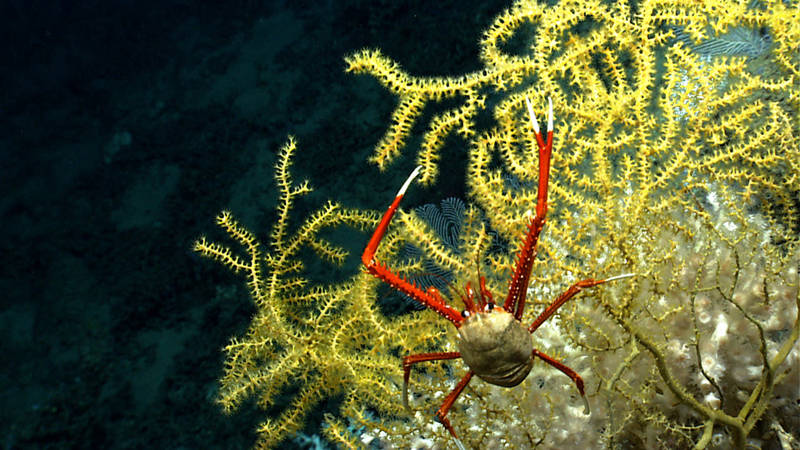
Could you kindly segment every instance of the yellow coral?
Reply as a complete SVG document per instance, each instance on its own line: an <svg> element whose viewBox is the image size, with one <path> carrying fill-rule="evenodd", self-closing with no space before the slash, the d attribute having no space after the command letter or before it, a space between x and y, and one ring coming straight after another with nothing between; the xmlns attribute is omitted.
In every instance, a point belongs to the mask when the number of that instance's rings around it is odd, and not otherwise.
<svg viewBox="0 0 800 450"><path fill-rule="evenodd" d="M461 103L432 117L417 153L423 183L433 183L439 170L439 152L446 138L455 133L466 142L467 184L470 201L458 249L447 248L415 214L399 212L380 248L380 258L403 274L421 270L419 261L400 261L395 254L403 241L411 243L462 283L475 275L476 257L492 293L504 295L516 246L536 197L537 160L523 101L527 94L539 106L552 95L557 119L550 185L550 211L533 270L525 322L576 279L636 272L637 277L591 292L561 309L560 322L545 324L534 336L537 347L560 357L583 375L594 414L583 417L572 384L556 371L537 365L524 383L511 390L473 382L448 416L474 448L619 446L666 447L744 445L747 439L772 439L789 446L796 440L797 397L793 391L800 369L800 297L798 293L800 149L797 111L800 107L799 4L781 1L745 2L674 0L611 3L594 0L566 0L549 7L530 0L518 0L489 26L480 42L483 69L456 78L414 78L378 50L363 50L347 58L348 72L371 74L399 98L390 126L370 159L384 169L402 153L414 125L428 103L456 97ZM218 223L246 250L243 257L223 245L199 239L195 250L245 274L258 311L246 336L230 343L219 402L229 411L251 395L268 408L282 391L295 391L292 402L260 427L261 446L273 447L301 428L309 409L330 395L344 396L337 415L326 415L326 437L350 449L372 438L397 447L448 445L449 436L432 421L432 414L463 369L461 362L434 364L411 376L412 416L399 408L400 357L413 353L454 350L445 322L427 311L386 319L376 305L378 282L362 272L340 284L314 285L302 275L301 247L307 246L328 261L340 263L346 253L319 237L321 228L346 224L369 230L378 216L329 203L290 232L290 212L296 198L311 188L292 184L288 169L295 142L288 142L275 169L280 193L279 216L266 249L226 212ZM757 56L701 56L691 46L736 26L769 32L770 52ZM505 49L523 29L534 33L525 50L511 54ZM496 122L480 129L475 117L489 107Z"/></svg>
<svg viewBox="0 0 800 450"><path fill-rule="evenodd" d="M320 237L319 232L329 226L348 225L364 231L377 223L376 213L345 208L335 203L328 203L292 230L290 213L297 199L311 190L307 182L294 186L290 174L290 162L296 143L291 139L281 150L276 167L276 179L280 194L277 220L270 235L270 245L265 249L253 234L237 223L230 213L224 211L216 221L246 252L241 257L230 247L201 238L194 245L196 251L246 275L250 292L257 307L257 312L246 335L232 340L225 348L226 368L218 401L225 411L231 411L252 395L262 408L275 407L274 401L286 390L296 389L291 402L279 408L281 414L259 425L260 447L273 447L302 428L305 418L313 407L333 393L345 394L342 409L345 415L355 416L357 403L365 401L385 414L399 414L395 385L391 377L399 367L389 352L407 352L424 344L425 336L411 317L389 322L381 315L375 302L375 280L366 274L359 274L342 283L326 285L312 285L302 274L303 263L298 252L305 246L311 248L319 257L340 264L347 252ZM388 248L396 247L397 239L390 236ZM340 435L335 426L329 428L332 437Z"/></svg>
<svg viewBox="0 0 800 450"><path fill-rule="evenodd" d="M562 316L571 319L560 331L571 347L595 361L584 369L607 382L594 392L598 399L606 395L618 416L606 422L591 418L611 447L638 427L655 428L647 445L685 439L706 446L713 438L741 446L765 411L776 404L769 390L778 388L777 367L797 378L798 362L792 351L800 333L796 274L800 163L798 112L800 108L800 57L797 52L799 5L774 0L749 7L746 2L643 1L634 6L625 2L563 1L552 7L521 0L493 21L480 42L484 69L456 78L414 78L377 51L362 51L348 58L349 71L372 74L401 99L392 123L372 158L382 169L401 153L411 126L427 103L446 97L462 98L465 102L432 118L416 158L423 167L422 182L433 183L438 169L438 151L447 136L456 131L467 141L469 197L485 211L489 227L514 246L536 201L535 181L537 166L531 132L523 111L525 95L540 105L552 95L557 119L550 186L551 211L539 248L544 257L534 266L531 287L542 305L575 279L635 272L638 276L622 288L597 289L593 303L575 301ZM762 376L738 386L747 401L731 400L734 390L701 363L710 357L716 371L729 374L701 344L713 330L702 324L691 325L694 302L702 292L715 292L710 302L725 310L712 320L744 327L754 368L762 367ZM754 269L714 268L715 255L732 253L742 260L759 261L764 288L779 291L787 316L779 325L766 316L757 318L734 298ZM754 57L702 56L690 46L737 26L766 30L772 42L768 53ZM571 428L551 421L499 415L485 426L498 431L507 423L553 437L553 430ZM512 262L510 253L484 255L495 293L502 290ZM686 357L701 369L700 381L671 366L670 345L695 350ZM693 417L678 417L646 400L661 389L677 404L689 405ZM510 442L523 446L537 439L491 438L478 432L465 439L480 448ZM510 54L502 50L525 27L536 32L526 51ZM479 130L473 117L489 103L497 125ZM405 235L425 248L419 225L404 221ZM437 258L443 266L459 272L469 265ZM769 322L782 339L764 338ZM585 434L560 443L577 446ZM755 303L768 303L776 296L764 294ZM492 391L478 385L482 400ZM773 350L759 354L759 342ZM410 98L415 100L413 109L402 107ZM434 246L426 245L432 256L441 252ZM524 405L518 393L514 408ZM469 405L469 392L459 402ZM678 32L689 38L674 40ZM704 383L717 388L705 392Z"/></svg>

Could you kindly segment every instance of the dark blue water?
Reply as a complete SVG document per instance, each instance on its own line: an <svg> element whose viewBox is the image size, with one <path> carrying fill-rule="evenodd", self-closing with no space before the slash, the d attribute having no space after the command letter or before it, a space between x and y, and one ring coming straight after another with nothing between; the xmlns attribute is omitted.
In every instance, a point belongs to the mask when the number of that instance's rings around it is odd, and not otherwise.
<svg viewBox="0 0 800 450"><path fill-rule="evenodd" d="M248 448L255 440L254 428L264 415L251 405L228 417L213 403L222 369L221 347L246 328L254 309L240 280L218 265L193 255L190 245L199 235L215 231L214 216L225 207L265 239L276 211L272 169L275 153L289 134L296 136L300 149L294 163L295 179L309 178L316 189L298 215L332 198L350 206L383 209L414 162L410 156L383 175L365 161L387 125L395 100L371 78L344 74L343 56L363 47L378 47L413 74L459 74L478 68L477 37L507 2L449 0L433 2L306 1L290 2L161 0L156 2L10 0L0 5L0 256L0 339L3 356L0 374L0 448ZM443 178L434 189L416 189L405 202L409 207L463 194L463 180ZM330 277L346 277L358 270L356 258ZM366 236L354 234L352 248L363 246ZM311 434L321 417L311 418L307 430Z"/></svg>

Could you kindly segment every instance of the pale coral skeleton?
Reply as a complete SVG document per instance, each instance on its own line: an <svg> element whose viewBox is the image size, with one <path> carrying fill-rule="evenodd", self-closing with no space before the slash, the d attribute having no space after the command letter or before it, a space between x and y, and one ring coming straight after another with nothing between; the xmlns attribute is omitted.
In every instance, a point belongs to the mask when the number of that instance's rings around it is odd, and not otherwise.
<svg viewBox="0 0 800 450"><path fill-rule="evenodd" d="M478 299L468 281L461 298L466 308L460 312L446 303L437 289L431 286L424 290L409 282L375 259L375 253L407 189L422 167L417 167L405 181L374 232L362 255L362 262L370 273L453 323L458 330L457 352L436 352L406 356L403 361L404 376L403 403L407 407L407 388L412 365L420 362L461 358L470 369L445 399L435 415L452 436L459 448L463 448L447 416L448 411L474 375L492 384L507 387L516 386L526 378L536 357L559 370L573 380L585 404L585 413L589 414L589 404L586 398L582 378L570 367L534 348L531 335L566 302L583 289L633 275L625 274L601 280L587 279L579 281L571 286L554 301L527 327L521 324L527 290L539 236L546 221L548 179L553 140L553 124L552 101L548 98L548 118L546 143L541 133L530 101L526 96L526 106L536 138L539 154L539 177L536 209L519 252L505 301L502 306L496 305L483 277L479 276Z"/></svg>

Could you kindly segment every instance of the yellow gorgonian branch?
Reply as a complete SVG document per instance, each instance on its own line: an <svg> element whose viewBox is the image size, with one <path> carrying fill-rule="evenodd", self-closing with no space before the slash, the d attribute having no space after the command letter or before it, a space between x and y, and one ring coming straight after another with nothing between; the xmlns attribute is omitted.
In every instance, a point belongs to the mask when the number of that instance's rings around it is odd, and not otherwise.
<svg viewBox="0 0 800 450"><path fill-rule="evenodd" d="M465 141L467 206L457 243L447 243L414 213L400 212L376 255L404 276L420 272L431 262L457 286L484 274L490 290L500 293L511 268L517 244L537 200L537 155L524 99L540 105L552 96L556 121L549 191L549 211L531 276L523 319L527 324L560 292L577 280L635 273L605 289L585 293L535 331L534 346L568 363L584 380L592 414L585 416L572 386L560 372L535 364L526 380L510 391L475 382L466 389L448 414L467 448L744 447L749 441L790 448L797 445L797 384L800 361L799 249L800 111L800 3L775 0L756 2L672 0L618 1L564 0L553 6L519 0L494 20L480 40L481 70L455 77L413 77L377 50L364 50L347 57L348 71L372 75L398 98L392 119L370 160L385 170L404 150L416 122L430 103L448 99L450 107L432 115L415 153L423 183L435 182L442 144L455 134ZM325 416L324 435L339 446L447 447L453 441L431 418L464 367L433 363L415 377L411 414L400 406L403 355L454 350L453 337L431 311L388 317L381 312L379 283L361 270L341 283L314 283L305 272L303 253L313 253L327 262L342 263L347 253L323 237L323 229L345 225L371 231L378 215L329 202L301 221L291 215L296 203L311 187L292 182L290 164L296 146L292 139L280 152L276 169L278 216L265 245L226 212L217 219L235 247L200 238L194 249L245 276L257 311L248 331L229 343L218 402L230 411L250 397L273 414L259 426L259 447L277 447L303 428L310 411L332 396L340 402ZM423 254L412 261L398 257L407 242Z"/></svg>
<svg viewBox="0 0 800 450"><path fill-rule="evenodd" d="M544 406L510 424L487 418L466 441L477 447L527 444L511 435L521 428L555 440L547 445L594 445L600 437L581 430L591 428L609 430L601 437L609 448L638 438L636 429L654 440L636 442L646 448L668 442L741 447L764 420L785 445L794 445L788 422L770 415L782 407L790 377L798 372L797 234L800 230L800 119L800 54L796 50L800 31L799 4L780 1L742 2L664 0L638 2L562 1L553 6L518 0L489 26L480 42L483 68L460 77L413 77L377 51L362 51L348 58L348 71L371 74L399 98L392 122L371 158L383 169L403 152L413 125L428 104L448 97L464 101L432 116L416 152L424 183L432 183L438 171L440 149L447 137L458 133L467 143L469 199L483 211L490 230L506 242L515 243L536 200L537 160L524 107L525 96L538 105L553 97L556 120L550 188L551 210L529 287L541 306L569 280L634 272L638 277L616 288L598 291L593 301L568 305L557 341L566 342L572 358L589 357L585 371L606 382L593 395L606 401L607 411L579 425L543 422ZM457 274L470 267L470 259L429 244L432 259ZM487 395L511 408L531 407L523 398L535 398L535 388L508 400L477 385L482 409L490 408ZM502 278L510 257L495 253L484 256L492 265L481 269L493 279ZM405 218L406 234L423 243L426 230ZM495 122L482 129L474 121L482 109L489 109ZM737 351L748 355L745 371L732 357ZM689 407L690 417L680 416L679 407ZM480 434L487 427L503 438ZM561 416L570 417L568 407L559 405Z"/></svg>
<svg viewBox="0 0 800 450"><path fill-rule="evenodd" d="M195 251L245 275L250 293L257 310L246 335L233 338L224 350L227 356L218 401L225 411L230 412L253 396L260 407L279 412L259 425L259 447L268 448L276 447L299 431L311 410L330 396L343 396L345 401L337 418L330 418L326 429L331 439L354 440L353 436L342 436L338 424L342 417L355 416L355 398L386 414L399 415L395 378L401 367L399 359L393 355L426 346L429 338L410 317L389 322L379 311L374 279L366 274L358 274L343 282L327 284L312 283L304 274L303 248L310 248L319 258L341 265L348 252L323 238L320 233L327 228L345 225L361 230L374 227L378 215L372 212L346 208L331 201L298 223L292 214L297 200L311 190L309 183L294 184L291 175L291 159L297 147L292 138L280 150L275 169L275 179L280 193L276 220L267 246L262 245L256 236L236 221L231 212L222 212L216 223L244 250L241 254L234 248L202 237L195 242ZM397 238L390 235L387 256L397 249ZM287 404L276 404L277 398L284 402L287 390L293 392Z"/></svg>

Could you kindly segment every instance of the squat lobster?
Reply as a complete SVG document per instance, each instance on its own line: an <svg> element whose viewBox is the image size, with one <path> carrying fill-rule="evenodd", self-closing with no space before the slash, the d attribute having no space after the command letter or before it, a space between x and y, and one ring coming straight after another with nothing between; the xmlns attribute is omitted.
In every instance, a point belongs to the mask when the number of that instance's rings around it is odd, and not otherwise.
<svg viewBox="0 0 800 450"><path fill-rule="evenodd" d="M406 356L403 361L404 376L403 403L407 407L407 388L412 365L420 362L461 358L470 369L445 399L435 415L453 437L459 448L463 447L447 417L448 411L474 375L494 385L512 387L522 382L530 372L535 356L572 378L585 404L585 414L589 414L589 405L585 396L583 380L573 369L533 347L531 335L566 302L583 289L633 275L625 274L601 280L589 279L578 281L563 293L551 304L527 327L521 324L529 279L536 252L537 241L546 220L548 178L553 139L553 124L552 101L548 98L547 142L542 136L530 101L526 96L526 105L539 148L539 178L536 211L528 226L528 231L520 249L505 301L502 306L495 305L492 295L486 287L484 277L480 277L477 300L470 283L466 284L464 295L460 295L466 309L460 312L446 303L437 289L431 286L423 290L394 273L385 265L375 260L375 253L401 200L414 177L419 173L420 166L413 171L402 186L374 232L362 255L362 261L368 272L452 322L458 330L457 352L436 352Z"/></svg>

